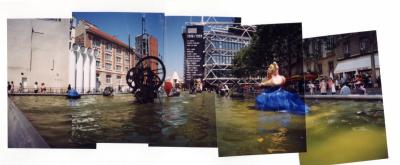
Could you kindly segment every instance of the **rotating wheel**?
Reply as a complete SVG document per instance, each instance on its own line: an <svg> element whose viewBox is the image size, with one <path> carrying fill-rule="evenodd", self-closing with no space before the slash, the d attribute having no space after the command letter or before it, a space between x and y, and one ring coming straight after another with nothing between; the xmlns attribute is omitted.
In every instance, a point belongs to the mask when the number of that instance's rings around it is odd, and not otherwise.
<svg viewBox="0 0 400 165"><path fill-rule="evenodd" d="M143 70L139 68L134 67L129 70L126 76L126 80L129 87L133 88L133 91L135 91L139 88L142 83L143 85L144 78L143 74Z"/></svg>
<svg viewBox="0 0 400 165"><path fill-rule="evenodd" d="M141 68L143 69L138 72L141 72L143 76L141 78L139 83L141 83L140 85L150 86L154 88L154 89L158 89L161 86L165 79L166 75L166 69L164 64L159 58L151 56L147 56L138 61L135 68Z"/></svg>

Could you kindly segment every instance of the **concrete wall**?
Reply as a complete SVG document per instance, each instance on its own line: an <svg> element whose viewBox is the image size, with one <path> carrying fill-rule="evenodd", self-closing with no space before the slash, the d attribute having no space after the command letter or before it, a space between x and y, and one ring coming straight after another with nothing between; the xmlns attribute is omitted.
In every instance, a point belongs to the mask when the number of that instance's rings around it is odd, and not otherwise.
<svg viewBox="0 0 400 165"><path fill-rule="evenodd" d="M8 19L7 26L8 38L7 36L8 50L7 60L8 64L8 73L7 77L8 81L14 81L15 87L17 88L23 77L27 79L26 87L31 88L36 80L39 84L44 82L47 87L53 87L57 88L61 87L66 88L68 85L68 62L70 33L70 19Z"/></svg>
<svg viewBox="0 0 400 165"><path fill-rule="evenodd" d="M12 101L9 97L8 99L8 147L11 148L49 148L48 144L45 141L24 115L17 107Z"/></svg>

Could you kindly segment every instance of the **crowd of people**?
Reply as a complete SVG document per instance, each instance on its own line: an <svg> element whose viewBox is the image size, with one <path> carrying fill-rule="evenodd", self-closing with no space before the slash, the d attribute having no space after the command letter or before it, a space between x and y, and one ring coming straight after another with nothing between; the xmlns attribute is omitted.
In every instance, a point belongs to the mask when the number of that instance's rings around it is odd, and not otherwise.
<svg viewBox="0 0 400 165"><path fill-rule="evenodd" d="M17 91L15 89L14 83L13 81L9 82L8 80L8 85L7 90L9 94L16 93L27 93L32 92L28 90L30 89L24 87L22 83L23 82L19 83L19 87ZM43 81L40 85L40 88L38 82L35 82L33 88L33 93L46 93L47 88L46 87L44 82Z"/></svg>
<svg viewBox="0 0 400 165"><path fill-rule="evenodd" d="M334 79L330 77L328 78L324 78L318 81L309 81L306 87L308 90L309 94L313 95L316 94L325 95L329 94L334 95L338 94L343 95L358 94L363 95L367 95L367 88L371 88L374 87L373 84L372 78L366 74L358 74L358 75L346 77L338 78ZM380 78L378 77L376 81L376 82L379 88L380 86Z"/></svg>

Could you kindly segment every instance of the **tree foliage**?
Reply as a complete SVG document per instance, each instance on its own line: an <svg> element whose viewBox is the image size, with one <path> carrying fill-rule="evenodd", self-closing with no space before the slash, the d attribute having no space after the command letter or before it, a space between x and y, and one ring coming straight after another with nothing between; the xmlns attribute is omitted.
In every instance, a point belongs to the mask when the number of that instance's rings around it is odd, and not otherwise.
<svg viewBox="0 0 400 165"><path fill-rule="evenodd" d="M265 76L265 71L269 64L275 61L282 67L286 67L283 71L284 74L290 75L290 67L294 59L302 58L302 40L301 23L293 23L291 24L260 25L259 25L248 47L241 49L235 56L233 60L233 66L232 70L234 76L244 78L242 77L259 76Z"/></svg>

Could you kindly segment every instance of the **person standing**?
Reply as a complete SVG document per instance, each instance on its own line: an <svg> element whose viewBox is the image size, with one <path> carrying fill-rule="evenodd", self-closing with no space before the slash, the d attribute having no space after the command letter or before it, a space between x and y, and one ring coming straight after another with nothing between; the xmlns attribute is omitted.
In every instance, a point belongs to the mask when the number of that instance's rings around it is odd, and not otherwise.
<svg viewBox="0 0 400 165"><path fill-rule="evenodd" d="M326 95L327 93L327 85L325 81L326 80L322 80L319 85L320 87L320 91L321 95Z"/></svg>
<svg viewBox="0 0 400 165"><path fill-rule="evenodd" d="M41 93L45 93L46 91L45 83L42 82L41 84L41 88L39 89L41 89Z"/></svg>
<svg viewBox="0 0 400 165"><path fill-rule="evenodd" d="M334 95L336 94L336 89L334 81L333 81L331 77L328 82L329 87L331 91L331 94Z"/></svg>
<svg viewBox="0 0 400 165"><path fill-rule="evenodd" d="M10 93L11 89L11 85L9 81L8 80L7 92Z"/></svg>
<svg viewBox="0 0 400 165"><path fill-rule="evenodd" d="M310 91L310 95L314 95L314 90L315 86L312 82L311 80L308 85L309 91Z"/></svg>
<svg viewBox="0 0 400 165"><path fill-rule="evenodd" d="M22 83L23 82L19 83L19 93L22 93L23 91L23 87Z"/></svg>
<svg viewBox="0 0 400 165"><path fill-rule="evenodd" d="M335 80L335 87L338 89L340 89L340 84L338 78Z"/></svg>
<svg viewBox="0 0 400 165"><path fill-rule="evenodd" d="M69 84L67 88L67 94L71 89L71 85Z"/></svg>
<svg viewBox="0 0 400 165"><path fill-rule="evenodd" d="M38 93L38 83L36 81L34 84L34 93Z"/></svg>
<svg viewBox="0 0 400 165"><path fill-rule="evenodd" d="M10 92L13 93L14 93L14 88L15 90L14 85L13 81L11 81L11 82L11 87Z"/></svg>

